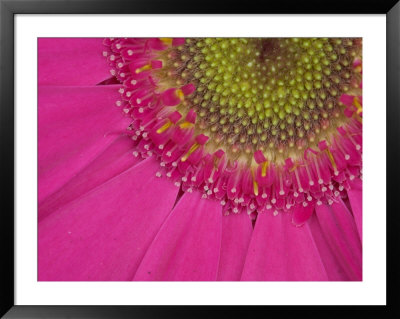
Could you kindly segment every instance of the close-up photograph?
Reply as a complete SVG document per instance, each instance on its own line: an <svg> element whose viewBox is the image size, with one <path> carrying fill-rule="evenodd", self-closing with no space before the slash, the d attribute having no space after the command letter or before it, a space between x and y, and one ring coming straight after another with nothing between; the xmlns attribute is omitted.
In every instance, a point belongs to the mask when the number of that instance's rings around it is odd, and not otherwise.
<svg viewBox="0 0 400 319"><path fill-rule="evenodd" d="M0 0L0 121L2 201L2 262L0 318L202 318L206 316L277 316L353 318L362 314L394 319L400 314L395 287L400 283L398 274L395 193L399 160L400 3L393 1L314 1L243 5L204 1L200 6L181 1L69 0Z"/></svg>
<svg viewBox="0 0 400 319"><path fill-rule="evenodd" d="M357 38L38 38L38 281L132 280L323 281L362 281L362 40Z"/></svg>

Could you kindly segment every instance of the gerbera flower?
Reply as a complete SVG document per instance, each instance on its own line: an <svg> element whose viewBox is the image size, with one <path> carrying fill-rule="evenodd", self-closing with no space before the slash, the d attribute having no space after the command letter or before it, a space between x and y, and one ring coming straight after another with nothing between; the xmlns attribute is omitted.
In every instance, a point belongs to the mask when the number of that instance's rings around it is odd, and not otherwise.
<svg viewBox="0 0 400 319"><path fill-rule="evenodd" d="M362 172L362 131L361 44L360 39L324 38L222 39L123 38L102 40L98 39L39 39L39 280L244 280L291 281L362 280Z"/></svg>

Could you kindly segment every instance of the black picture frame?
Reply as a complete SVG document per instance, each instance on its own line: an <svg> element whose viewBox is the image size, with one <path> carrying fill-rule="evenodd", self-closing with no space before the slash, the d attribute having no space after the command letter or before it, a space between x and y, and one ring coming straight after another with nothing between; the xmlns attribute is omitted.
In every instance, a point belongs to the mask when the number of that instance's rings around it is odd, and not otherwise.
<svg viewBox="0 0 400 319"><path fill-rule="evenodd" d="M356 317L367 314L378 318L390 318L400 316L398 303L399 267L397 245L399 241L398 230L399 220L395 204L398 177L400 122L399 102L400 65L399 61L400 51L400 3L395 0L368 1L364 0L338 0L280 1L259 3L247 0L244 4L233 2L229 3L205 0L200 3L177 0L168 1L158 0L138 0L134 1L118 0L0 0L0 39L1 43L0 56L0 180L2 185L1 198L1 251L0 314L6 318L141 318L228 316L235 314L241 316L254 315L259 312L264 316L276 317L286 315L293 315L297 317L326 315L334 317ZM140 14L227 14L232 13L239 14L292 14L297 13L328 14L385 14L387 23L386 35L387 47L387 133L387 204L387 306L243 306L239 307L197 306L15 306L14 299L14 164L14 21L16 14L40 14L127 14L131 13Z"/></svg>

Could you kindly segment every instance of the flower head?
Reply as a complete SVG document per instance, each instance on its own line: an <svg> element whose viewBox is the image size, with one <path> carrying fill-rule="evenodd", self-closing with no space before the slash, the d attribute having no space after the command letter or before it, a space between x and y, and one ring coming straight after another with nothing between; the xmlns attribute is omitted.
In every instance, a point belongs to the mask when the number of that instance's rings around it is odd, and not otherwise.
<svg viewBox="0 0 400 319"><path fill-rule="evenodd" d="M93 78L86 75L80 84L90 84L85 89L49 87L47 72L53 71L51 59L39 65L39 78L46 83L39 90L39 280L352 280L361 280L361 197L362 139L361 44L359 39L304 38L238 39L123 38L105 40L102 55L107 61L97 61L101 45L93 40L93 51L88 43L75 41L77 52L93 52ZM70 126L70 131L56 132L61 120ZM98 81L108 64L111 78ZM43 39L39 56L49 54ZM65 144L54 147L61 135ZM74 64L66 59L66 71ZM122 117L111 105L121 109ZM65 157L70 160L68 164L61 162Z"/></svg>
<svg viewBox="0 0 400 319"><path fill-rule="evenodd" d="M112 39L105 42L109 49L103 52L111 66L111 73L121 81L121 100L116 102L132 120L132 138L139 143L135 155L142 157L155 156L160 160L161 169L156 176L166 176L185 191L200 190L204 198L219 199L225 214L246 212L255 218L257 213L269 209L278 212L294 212L293 223L302 224L310 216L315 205L331 204L339 198L345 197L350 181L361 176L361 137L360 44L358 39L312 39L308 38L268 39Z"/></svg>

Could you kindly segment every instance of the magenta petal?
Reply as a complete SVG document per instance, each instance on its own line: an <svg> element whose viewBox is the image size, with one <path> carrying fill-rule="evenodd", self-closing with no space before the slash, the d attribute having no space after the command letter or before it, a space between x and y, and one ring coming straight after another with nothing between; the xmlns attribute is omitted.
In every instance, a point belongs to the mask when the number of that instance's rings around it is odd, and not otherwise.
<svg viewBox="0 0 400 319"><path fill-rule="evenodd" d="M134 275L139 264L176 200L178 190L169 180L155 177L159 164L155 159L149 158L78 199L63 207L43 220L39 223L38 246L38 276L40 281L121 281L130 280Z"/></svg>
<svg viewBox="0 0 400 319"><path fill-rule="evenodd" d="M105 47L102 45L103 40L99 38L38 38L38 85L66 85L70 86L91 85L95 85L105 80L110 77L109 67L102 53Z"/></svg>
<svg viewBox="0 0 400 319"><path fill-rule="evenodd" d="M347 106L352 106L353 104L354 96L345 94L342 94L339 100L342 103Z"/></svg>
<svg viewBox="0 0 400 319"><path fill-rule="evenodd" d="M221 237L222 209L220 203L214 200L202 199L199 192L185 193L179 201L160 230L151 246L147 252L133 280L143 281L148 280L162 281L212 281L216 280L218 268L218 262L220 253Z"/></svg>
<svg viewBox="0 0 400 319"><path fill-rule="evenodd" d="M246 281L322 281L329 280L319 253L309 228L306 223L303 227L295 227L291 222L292 215L288 213L281 213L274 217L271 210L266 210L266 212L259 214L257 218L255 227L250 244L241 280Z"/></svg>
<svg viewBox="0 0 400 319"><path fill-rule="evenodd" d="M239 214L231 214L222 218L222 239L218 273L217 280L220 281L236 281L240 280L253 229L252 228L251 220L246 213L241 213Z"/></svg>
<svg viewBox="0 0 400 319"><path fill-rule="evenodd" d="M348 196L351 207L352 212L356 223L360 238L362 241L362 181L358 179L357 179L352 183L352 187L351 189L347 191Z"/></svg>
<svg viewBox="0 0 400 319"><path fill-rule="evenodd" d="M175 46L183 45L185 43L185 39L183 38L173 38L172 45Z"/></svg>
<svg viewBox="0 0 400 319"><path fill-rule="evenodd" d="M117 86L100 86L98 87L39 87L39 94L38 143L38 157L39 203L45 198L57 190L108 147L119 135L125 131L130 122L128 118L124 118L113 105L119 96Z"/></svg>
<svg viewBox="0 0 400 319"><path fill-rule="evenodd" d="M181 101L181 100L176 93L177 89L175 88L172 88L168 89L161 94L162 100L165 106L173 106L178 105Z"/></svg>
<svg viewBox="0 0 400 319"><path fill-rule="evenodd" d="M362 280L362 247L353 216L348 210L344 203L341 201L338 203L333 203L331 206L323 204L315 208L319 223L326 239L329 245L334 252L339 262L349 278L354 281Z"/></svg>
<svg viewBox="0 0 400 319"><path fill-rule="evenodd" d="M122 136L118 138L103 152L74 176L56 192L46 198L39 206L39 221L51 213L55 211L69 202L87 193L87 192L104 183L108 180L120 174L124 171L138 163L140 159L132 155L133 141L127 136Z"/></svg>
<svg viewBox="0 0 400 319"><path fill-rule="evenodd" d="M301 226L302 225L310 218L314 211L314 206L316 206L312 203L309 203L305 208L302 202L301 204L298 204L294 207L293 212L292 223L297 226Z"/></svg>
<svg viewBox="0 0 400 319"><path fill-rule="evenodd" d="M319 223L317 216L313 214L308 221L307 224L311 231L315 242L326 270L328 277L330 281L347 281L351 280L342 266L335 253L332 249L327 241Z"/></svg>

